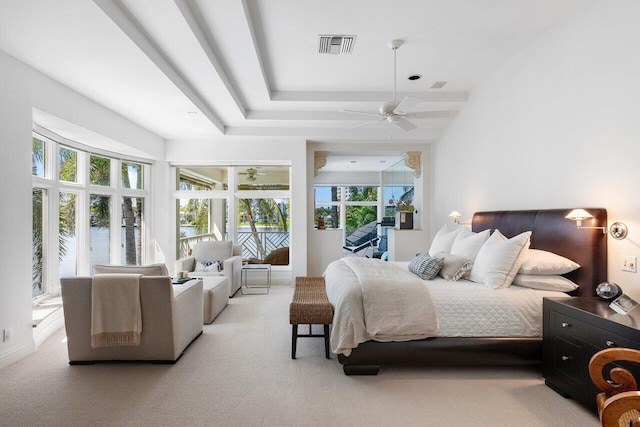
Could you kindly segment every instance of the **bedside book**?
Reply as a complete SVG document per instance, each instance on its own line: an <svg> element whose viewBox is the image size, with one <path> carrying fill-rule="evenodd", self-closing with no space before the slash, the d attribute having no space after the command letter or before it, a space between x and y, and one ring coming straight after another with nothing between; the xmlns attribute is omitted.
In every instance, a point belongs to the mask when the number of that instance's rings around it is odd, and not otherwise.
<svg viewBox="0 0 640 427"><path fill-rule="evenodd" d="M636 307L638 306L638 302L637 302L628 296L624 294L614 300L609 306L615 311L620 314L627 314Z"/></svg>

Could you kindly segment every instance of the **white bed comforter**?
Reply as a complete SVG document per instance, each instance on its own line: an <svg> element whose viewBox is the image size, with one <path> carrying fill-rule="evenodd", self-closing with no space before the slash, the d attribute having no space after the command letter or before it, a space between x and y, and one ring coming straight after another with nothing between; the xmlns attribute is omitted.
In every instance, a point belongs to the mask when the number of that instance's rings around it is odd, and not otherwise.
<svg viewBox="0 0 640 427"><path fill-rule="evenodd" d="M438 322L434 306L428 291L421 280L407 270L390 263L365 258L347 257L329 264L325 272L328 297L334 307L333 329L331 336L332 351L337 354L349 355L358 344L370 340L385 342L394 341L406 341L436 336L438 332Z"/></svg>
<svg viewBox="0 0 640 427"><path fill-rule="evenodd" d="M438 278L431 280L421 280L407 270L408 262L396 263L350 257L331 263L325 271L327 294L334 307L334 317L331 335L331 346L334 353L349 356L353 348L368 340L387 341L404 341L432 336L445 337L540 337L542 333L542 301L544 297L567 297L565 293L532 289L513 285L508 288L495 290L484 285L463 280L453 282ZM398 336L384 334L379 337L371 335L369 321L365 316L364 297L358 274L377 276L377 287L395 289L398 278L415 281L427 290L435 308L430 310L437 318L438 334L418 334L419 338L410 338L406 333L395 328L400 326L393 321L389 325ZM355 273L349 264L367 268L369 262L377 269L362 273ZM414 301L422 305L421 299L411 299L401 310L407 314L412 313ZM374 319L379 327L386 327L387 320ZM384 301L389 296L379 296Z"/></svg>

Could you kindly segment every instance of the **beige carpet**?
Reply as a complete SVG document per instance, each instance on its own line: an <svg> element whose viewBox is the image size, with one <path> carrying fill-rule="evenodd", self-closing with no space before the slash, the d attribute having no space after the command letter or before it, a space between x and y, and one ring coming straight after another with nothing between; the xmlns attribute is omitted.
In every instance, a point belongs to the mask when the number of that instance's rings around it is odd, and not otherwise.
<svg viewBox="0 0 640 427"><path fill-rule="evenodd" d="M288 307L292 293L290 286L273 286L269 295L236 296L212 325L205 326L203 335L191 345L177 365L128 364L98 364L87 366L68 366L64 329L48 339L36 353L0 371L0 426L364 426L598 426L597 417L571 400L563 398L545 386L539 372L533 369L463 368L383 368L377 377L346 377L336 359L325 360L322 339L299 339L297 361L290 358L290 326L288 322Z"/></svg>

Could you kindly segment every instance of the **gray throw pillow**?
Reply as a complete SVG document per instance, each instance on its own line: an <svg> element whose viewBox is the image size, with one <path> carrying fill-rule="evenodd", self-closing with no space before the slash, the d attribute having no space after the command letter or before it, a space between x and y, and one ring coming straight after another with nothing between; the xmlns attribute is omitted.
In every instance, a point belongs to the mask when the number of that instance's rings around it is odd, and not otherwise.
<svg viewBox="0 0 640 427"><path fill-rule="evenodd" d="M449 281L456 281L464 277L471 269L473 264L469 259L455 255L447 254L443 252L440 252L434 255L434 256L443 258L444 263L439 273L440 276Z"/></svg>
<svg viewBox="0 0 640 427"><path fill-rule="evenodd" d="M420 254L413 259L409 264L408 269L419 277L424 280L431 280L435 278L442 267L444 260L443 258L431 257L427 254Z"/></svg>

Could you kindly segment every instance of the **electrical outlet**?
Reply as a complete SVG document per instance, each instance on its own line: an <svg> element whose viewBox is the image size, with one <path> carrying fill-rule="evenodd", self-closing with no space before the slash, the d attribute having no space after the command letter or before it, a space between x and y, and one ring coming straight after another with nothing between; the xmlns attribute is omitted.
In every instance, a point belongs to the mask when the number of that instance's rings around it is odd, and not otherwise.
<svg viewBox="0 0 640 427"><path fill-rule="evenodd" d="M2 333L3 341L4 342L6 342L10 340L11 336L11 329L7 328L5 329L3 329L3 335Z"/></svg>
<svg viewBox="0 0 640 427"><path fill-rule="evenodd" d="M637 271L637 257L633 256L622 256L622 271L626 271L636 273Z"/></svg>

